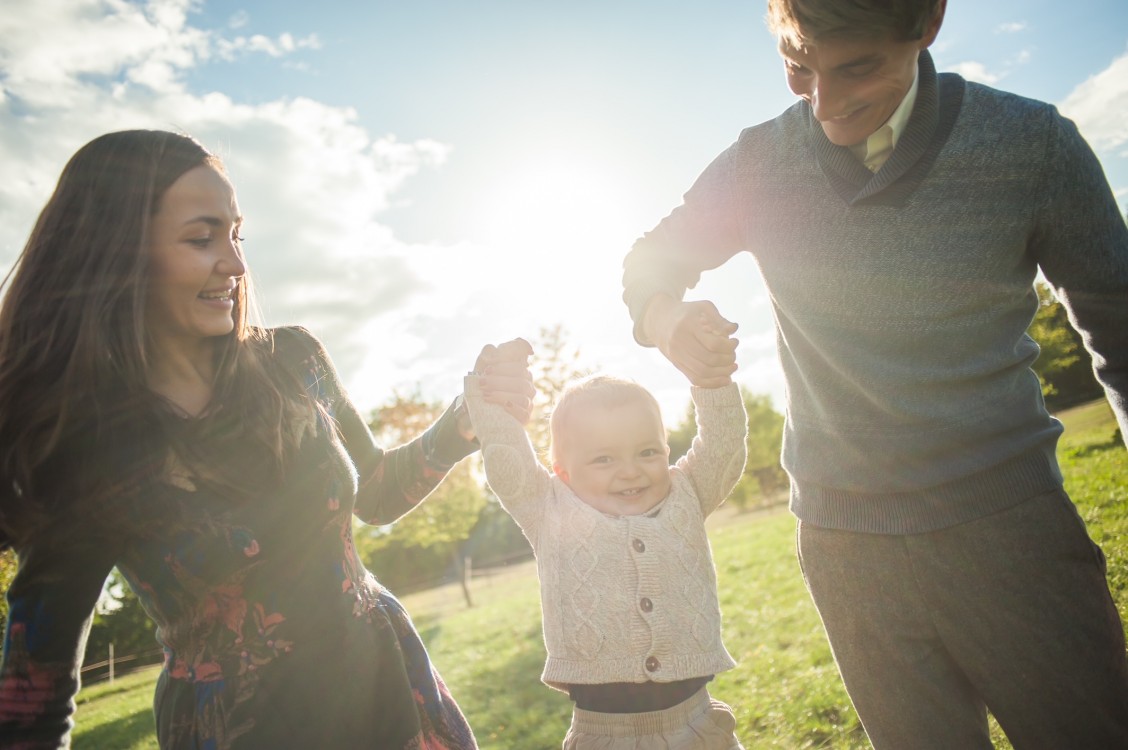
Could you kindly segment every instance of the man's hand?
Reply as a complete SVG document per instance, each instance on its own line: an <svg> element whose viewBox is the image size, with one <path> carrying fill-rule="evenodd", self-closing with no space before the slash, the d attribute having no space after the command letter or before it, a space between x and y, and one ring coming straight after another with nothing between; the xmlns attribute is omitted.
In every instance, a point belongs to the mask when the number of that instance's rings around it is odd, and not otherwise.
<svg viewBox="0 0 1128 750"><path fill-rule="evenodd" d="M649 302L644 312L643 333L695 386L710 388L721 387L732 382L731 377L737 368L735 354L738 341L731 335L737 331L737 325L723 318L712 303L707 301L683 302L664 294L657 294Z"/></svg>

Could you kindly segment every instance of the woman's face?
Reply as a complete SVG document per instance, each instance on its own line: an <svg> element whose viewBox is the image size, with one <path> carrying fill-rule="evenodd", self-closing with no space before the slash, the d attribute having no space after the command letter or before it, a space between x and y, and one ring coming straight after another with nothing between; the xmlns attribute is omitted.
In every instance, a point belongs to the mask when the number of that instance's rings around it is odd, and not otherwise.
<svg viewBox="0 0 1128 750"><path fill-rule="evenodd" d="M209 166L201 166L188 171L169 187L163 196L151 226L149 295L147 305L148 334L163 344L194 344L205 338L227 335L235 328L233 313L237 287L246 270L238 235L242 220L233 188L225 176Z"/></svg>

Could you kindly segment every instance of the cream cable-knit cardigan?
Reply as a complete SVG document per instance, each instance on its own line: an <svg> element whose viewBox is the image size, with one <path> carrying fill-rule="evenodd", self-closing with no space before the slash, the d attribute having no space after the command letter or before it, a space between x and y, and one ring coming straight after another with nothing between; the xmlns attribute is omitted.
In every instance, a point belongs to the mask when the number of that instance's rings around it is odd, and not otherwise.
<svg viewBox="0 0 1128 750"><path fill-rule="evenodd" d="M541 466L522 426L501 408L484 402L475 376L465 381L466 402L482 449L489 485L535 549L540 583L544 638L548 655L542 678L547 685L567 691L567 685L618 682L667 682L715 674L736 666L723 644L714 565L704 526L705 517L721 504L741 476L745 462L747 419L737 385L714 389L691 388L699 430L689 453L670 468L672 485L670 495L647 515L611 517L582 502L565 483Z"/></svg>

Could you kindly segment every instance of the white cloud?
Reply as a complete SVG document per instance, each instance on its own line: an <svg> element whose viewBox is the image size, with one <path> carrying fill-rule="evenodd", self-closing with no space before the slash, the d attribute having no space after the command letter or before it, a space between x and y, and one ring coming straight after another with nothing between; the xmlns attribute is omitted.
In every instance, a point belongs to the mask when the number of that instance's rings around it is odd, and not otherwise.
<svg viewBox="0 0 1128 750"><path fill-rule="evenodd" d="M44 2L23 4L17 12L7 11L0 19L0 62L5 88L19 96L31 107L59 105L66 102L83 84L83 80L98 77L115 78L126 72L144 81L166 80L169 75L155 71L187 67L206 49L206 34L183 24L188 3L183 0L158 0L142 7L118 0L48 0Z"/></svg>
<svg viewBox="0 0 1128 750"><path fill-rule="evenodd" d="M223 91L193 92L185 84L186 73L205 61L259 52L274 57L319 47L316 37L242 35L229 40L219 31L197 28L190 23L194 0L150 0L142 5L120 0L43 0L0 15L0 158L7 178L0 183L0 262L6 269L17 255L67 159L80 145L109 130L146 127L187 131L225 159L247 218L248 254L270 322L304 322L325 338L343 370L359 368L366 354L359 338L373 331L373 323L429 288L413 249L400 243L378 218L395 191L418 170L443 163L448 148L431 140L408 143L367 133L354 110L302 98L276 100L253 105L234 100ZM442 258L430 257L430 264L441 268ZM384 331L392 339L401 334Z"/></svg>
<svg viewBox="0 0 1128 750"><path fill-rule="evenodd" d="M1005 76L989 72L982 63L974 61L967 61L950 66L946 69L957 73L969 80L989 85L994 85Z"/></svg>
<svg viewBox="0 0 1128 750"><path fill-rule="evenodd" d="M1128 51L1112 61L1108 67L1077 86L1060 104L1061 113L1075 121L1094 149L1128 158Z"/></svg>
<svg viewBox="0 0 1128 750"><path fill-rule="evenodd" d="M417 387L426 395L453 394L483 343L536 334L538 327L563 322L589 362L656 384L668 416L680 419L687 392L683 376L632 341L629 318L618 303L621 255L648 221L631 190L611 172L609 162L578 154L554 163L513 150L510 167L497 162L464 197L469 214L486 222L477 239L449 246L412 246L398 239L381 214L399 202L401 185L421 170L443 165L450 148L432 140L404 141L367 131L355 110L300 97L253 103L238 100L225 90L197 91L188 87L189 73L203 64L257 53L288 62L297 51L318 49L317 37L286 34L271 38L255 34L248 16L226 22L241 33L193 26L194 0L42 0L19 11L0 14L0 158L7 179L0 181L0 263L6 268L16 256L68 157L90 138L116 129L147 127L188 131L225 159L246 219L247 252L268 324L302 323L323 337L358 404L365 409L387 398L392 389ZM762 363L774 359L773 343L751 332L772 327L764 297L741 288L715 296L720 309L749 323L742 364L780 399L779 376L764 377Z"/></svg>
<svg viewBox="0 0 1128 750"><path fill-rule="evenodd" d="M217 39L216 51L221 58L228 61L236 59L242 54L248 52L261 52L273 57L280 57L301 49L319 50L321 46L320 39L314 34L301 39L295 39L290 33L284 33L273 39L259 34L248 36L238 36L231 40L223 39Z"/></svg>
<svg viewBox="0 0 1128 750"><path fill-rule="evenodd" d="M1009 22L1001 24L996 28L996 33L1016 33L1024 31L1029 27L1026 21L1018 21L1016 22Z"/></svg>

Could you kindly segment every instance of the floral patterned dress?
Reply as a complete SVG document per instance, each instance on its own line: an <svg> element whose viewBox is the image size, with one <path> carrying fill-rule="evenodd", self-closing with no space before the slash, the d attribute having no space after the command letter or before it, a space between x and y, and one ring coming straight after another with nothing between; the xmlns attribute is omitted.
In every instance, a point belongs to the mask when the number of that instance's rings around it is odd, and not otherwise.
<svg viewBox="0 0 1128 750"><path fill-rule="evenodd" d="M109 541L63 524L46 540L19 551L20 568L8 594L10 613L0 677L0 748L67 748L82 649L94 605L108 572L116 564L156 623L165 658L153 705L161 748L223 750L282 748L460 749L477 747L471 731L433 666L405 610L360 563L352 543L351 515L373 523L389 523L414 507L473 446L459 436L450 410L422 436L400 448L383 452L344 393L321 345L300 327L275 331L276 366L293 367L324 410L309 426L279 490L249 503L235 504L195 483L189 474L171 466L144 501L165 511L160 520L125 539Z"/></svg>

